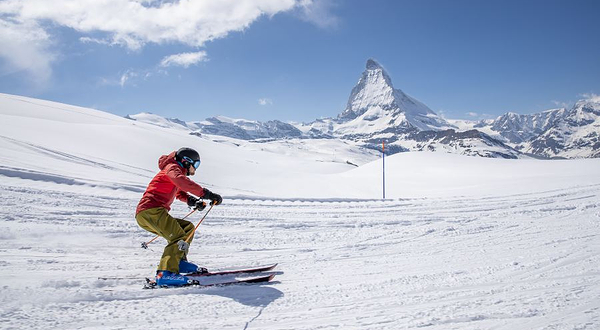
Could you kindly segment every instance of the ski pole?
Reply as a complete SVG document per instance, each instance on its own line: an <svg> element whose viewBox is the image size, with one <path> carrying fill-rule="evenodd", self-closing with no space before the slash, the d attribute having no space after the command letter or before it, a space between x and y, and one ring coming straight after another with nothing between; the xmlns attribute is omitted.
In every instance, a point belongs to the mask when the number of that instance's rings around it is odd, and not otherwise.
<svg viewBox="0 0 600 330"><path fill-rule="evenodd" d="M215 204L211 202L210 205L210 207L202 218L197 225L196 225L194 229L188 236L185 240L186 243L189 243L189 241L199 226L204 220L213 207L214 205Z"/></svg>
<svg viewBox="0 0 600 330"><path fill-rule="evenodd" d="M145 249L148 249L148 244L149 244L156 240L156 239L160 237L160 235L156 235L154 238L147 242L143 242L141 243L141 247ZM181 219L183 220L190 216L192 214L197 211L197 208L195 208L185 216Z"/></svg>

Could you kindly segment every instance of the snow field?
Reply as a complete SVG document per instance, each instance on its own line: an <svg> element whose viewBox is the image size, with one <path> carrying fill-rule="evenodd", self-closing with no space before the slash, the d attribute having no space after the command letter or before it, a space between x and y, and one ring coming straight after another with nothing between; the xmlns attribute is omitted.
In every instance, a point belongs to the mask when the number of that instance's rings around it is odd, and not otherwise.
<svg viewBox="0 0 600 330"><path fill-rule="evenodd" d="M132 214L138 199L115 198L53 190L36 190L2 184L3 218L0 239L0 275L3 283L0 295L0 327L5 328L110 328L135 329L162 326L208 329L397 329L424 327L432 329L551 329L596 328L600 321L600 279L597 267L600 257L600 201L597 185L528 194L480 198L421 198L385 201L311 202L235 199L213 209L201 227L192 245L189 259L213 269L278 262L276 282L265 285L213 288L191 288L160 290L142 290L143 278L153 275L164 241L151 244L149 251L141 249L139 244L153 236L137 227ZM186 208L179 203L172 212L176 215L186 215ZM122 276L131 278L103 281L98 276Z"/></svg>
<svg viewBox="0 0 600 330"><path fill-rule="evenodd" d="M205 135L198 137L181 130L132 121L95 110L10 95L0 95L0 329L144 329L159 327L206 329L411 329L598 329L600 325L600 229L600 164L598 159L555 161L487 159L435 153L405 153L386 157L387 201L381 201L381 162L377 154L338 140L289 140L258 143ZM182 146L194 147L201 152L202 164L194 180L225 197L225 203L213 209L193 242L189 259L214 270L278 262L276 282L251 286L141 290L145 277L153 276L165 242L159 240L144 251L139 244L154 237L137 226L134 218L135 206L155 172L158 157ZM172 215L181 217L188 212L184 204L175 201ZM123 279L98 280L106 275ZM196 223L201 214L189 218Z"/></svg>

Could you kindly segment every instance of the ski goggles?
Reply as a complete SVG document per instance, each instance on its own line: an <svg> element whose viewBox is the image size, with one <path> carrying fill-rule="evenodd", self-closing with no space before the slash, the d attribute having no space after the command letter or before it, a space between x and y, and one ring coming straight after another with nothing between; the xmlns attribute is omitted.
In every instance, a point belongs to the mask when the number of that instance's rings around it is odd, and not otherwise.
<svg viewBox="0 0 600 330"><path fill-rule="evenodd" d="M202 161L198 160L195 161L188 157L184 156L183 159L185 161L192 165L195 169L199 169L197 168L200 166L201 162Z"/></svg>

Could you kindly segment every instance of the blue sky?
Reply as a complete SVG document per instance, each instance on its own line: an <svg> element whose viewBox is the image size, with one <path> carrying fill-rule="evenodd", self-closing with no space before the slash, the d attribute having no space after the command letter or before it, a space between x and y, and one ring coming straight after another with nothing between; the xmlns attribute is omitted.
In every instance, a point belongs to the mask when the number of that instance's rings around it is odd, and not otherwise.
<svg viewBox="0 0 600 330"><path fill-rule="evenodd" d="M530 0L526 1L424 0L417 1L351 0L228 0L212 1L105 0L80 4L80 8L66 7L67 0L4 0L0 5L0 68L0 92L34 97L99 109L121 115L145 111L186 120L198 120L217 115L258 120L311 121L316 118L334 116L343 111L351 90L364 69L367 59L374 58L386 69L396 87L416 98L447 118L470 119L492 118L506 112L531 113L572 104L577 100L600 93L600 0L553 1Z"/></svg>

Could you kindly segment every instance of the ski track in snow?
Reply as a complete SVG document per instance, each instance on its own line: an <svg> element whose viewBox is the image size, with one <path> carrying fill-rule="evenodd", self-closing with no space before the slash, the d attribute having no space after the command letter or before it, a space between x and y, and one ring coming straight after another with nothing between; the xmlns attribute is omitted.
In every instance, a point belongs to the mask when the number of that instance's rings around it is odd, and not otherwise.
<svg viewBox="0 0 600 330"><path fill-rule="evenodd" d="M145 277L153 275L165 241L152 242L149 250L140 249L140 243L154 237L137 226L133 215L138 199L82 194L58 190L43 190L0 184L2 212L0 219L0 328L129 329L157 327L207 329L408 329L597 329L600 323L600 201L598 184L554 191L499 197L471 198L424 198L387 201L312 201L232 199L213 209L196 234L189 259L213 270L278 262L276 281L268 284L228 287L141 290ZM182 216L188 212L184 205L175 203L172 215ZM122 280L99 280L98 276L123 276ZM196 224L201 215L195 215L190 219Z"/></svg>

